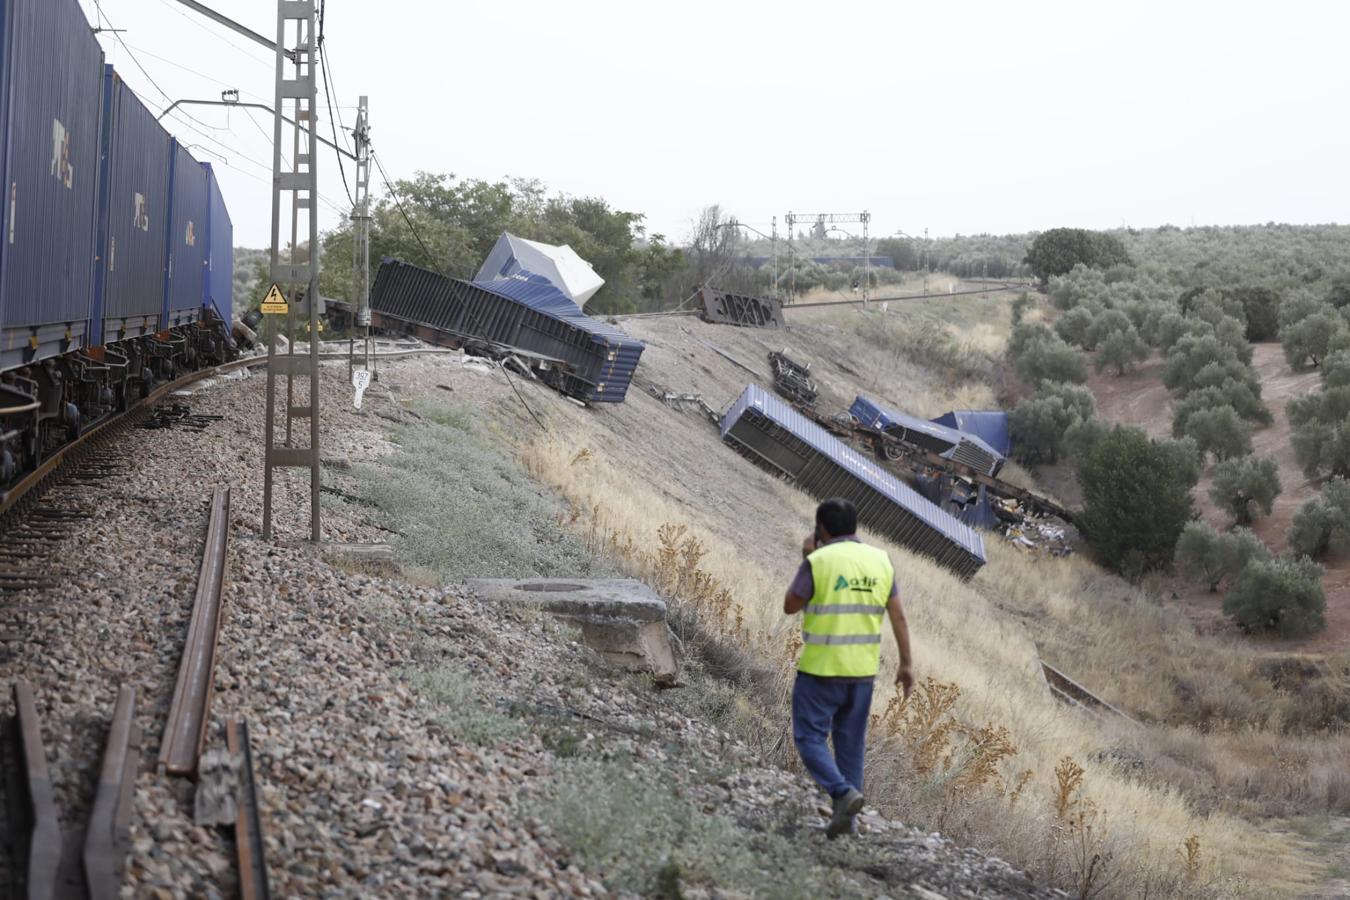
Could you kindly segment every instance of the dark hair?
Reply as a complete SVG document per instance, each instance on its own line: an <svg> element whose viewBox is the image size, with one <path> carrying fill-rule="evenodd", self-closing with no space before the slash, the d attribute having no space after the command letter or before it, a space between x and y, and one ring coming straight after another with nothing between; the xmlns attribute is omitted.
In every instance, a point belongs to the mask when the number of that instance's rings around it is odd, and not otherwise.
<svg viewBox="0 0 1350 900"><path fill-rule="evenodd" d="M841 537L854 534L857 528L857 512L855 507L849 500L835 497L820 503L816 512L816 524L827 532L832 537Z"/></svg>

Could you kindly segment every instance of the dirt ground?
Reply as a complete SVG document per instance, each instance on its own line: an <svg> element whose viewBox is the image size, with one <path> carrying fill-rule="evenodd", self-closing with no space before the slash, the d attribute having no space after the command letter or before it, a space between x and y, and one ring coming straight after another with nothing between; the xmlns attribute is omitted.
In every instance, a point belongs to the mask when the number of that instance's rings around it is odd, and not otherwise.
<svg viewBox="0 0 1350 900"><path fill-rule="evenodd" d="M1299 373L1291 370L1278 343L1255 344L1253 363L1261 379L1263 398L1274 418L1274 423L1253 433L1253 448L1256 455L1276 459L1283 490L1275 502L1271 515L1257 518L1252 530L1276 553L1287 551L1292 518L1301 505L1320 490L1319 484L1306 479L1294 455L1285 408L1290 399L1318 390L1321 376L1315 369ZM1099 415L1109 421L1141 426L1153 437L1170 437L1172 414L1169 393L1160 381L1165 361L1156 355L1135 370L1123 376L1094 374L1088 383L1095 395ZM1326 568L1323 584L1327 602L1325 631L1302 641L1268 640L1273 651L1304 652L1327 652L1342 649L1350 642L1350 559L1322 560ZM1220 611L1222 594L1210 594L1207 589L1175 576L1166 581L1164 587L1191 619L1208 633L1235 629ZM1208 495L1212 469L1205 471L1194 494L1203 519L1221 530L1232 525L1228 517L1215 507ZM1066 473L1049 473L1051 485L1066 489L1060 482Z"/></svg>

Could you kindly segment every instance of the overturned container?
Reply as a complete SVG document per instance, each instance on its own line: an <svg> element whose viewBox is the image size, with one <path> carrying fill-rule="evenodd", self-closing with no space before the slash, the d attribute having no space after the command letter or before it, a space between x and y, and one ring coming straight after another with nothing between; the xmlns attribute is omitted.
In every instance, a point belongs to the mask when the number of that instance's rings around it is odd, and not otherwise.
<svg viewBox="0 0 1350 900"><path fill-rule="evenodd" d="M749 385L724 416L720 427L722 440L763 467L787 477L819 500L842 496L856 505L861 523L913 551L930 558L967 580L986 562L981 535L929 501L870 458L843 443L759 385Z"/></svg>

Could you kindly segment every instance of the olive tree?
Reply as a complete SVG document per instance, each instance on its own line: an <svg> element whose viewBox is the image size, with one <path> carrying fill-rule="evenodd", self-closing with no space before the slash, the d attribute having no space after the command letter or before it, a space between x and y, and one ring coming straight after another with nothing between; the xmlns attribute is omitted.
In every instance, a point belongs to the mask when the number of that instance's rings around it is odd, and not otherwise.
<svg viewBox="0 0 1350 900"><path fill-rule="evenodd" d="M1218 461L1251 453L1251 427L1236 412L1231 406L1223 405L1193 412L1186 420L1184 435L1194 440L1201 454L1210 454Z"/></svg>
<svg viewBox="0 0 1350 900"><path fill-rule="evenodd" d="M1217 464L1214 470L1209 495L1216 505L1230 514L1238 525L1248 525L1253 521L1255 509L1270 515L1275 498L1282 492L1275 459L1247 455L1240 457L1227 459Z"/></svg>
<svg viewBox="0 0 1350 900"><path fill-rule="evenodd" d="M1232 532L1220 533L1206 523L1197 520L1186 524L1176 545L1176 561L1186 574L1206 584L1213 594L1226 576L1231 581L1250 561L1270 559L1270 550L1247 528L1236 528Z"/></svg>
<svg viewBox="0 0 1350 900"><path fill-rule="evenodd" d="M1326 604L1321 582L1322 567L1306 557L1280 557L1251 562L1237 575L1223 603L1223 611L1247 631L1273 630L1283 636L1294 637L1310 634L1325 627L1324 613Z"/></svg>
<svg viewBox="0 0 1350 900"><path fill-rule="evenodd" d="M1010 432L1019 460L1028 463L1055 463L1063 454L1066 447L1066 437L1075 425L1092 418L1094 414L1094 401L1090 390L1079 385L1049 382L1043 383L1033 395L1017 405L1009 415Z"/></svg>
<svg viewBox="0 0 1350 900"><path fill-rule="evenodd" d="M1096 370L1100 373L1113 368L1117 375L1122 375L1135 364L1147 358L1149 349L1132 326L1125 330L1112 332L1099 344L1095 364Z"/></svg>
<svg viewBox="0 0 1350 900"><path fill-rule="evenodd" d="M1326 484L1321 494L1306 501L1294 516L1289 537L1290 546L1298 553L1311 557L1317 557L1329 551L1341 554L1350 549L1350 482L1342 477L1334 477Z"/></svg>

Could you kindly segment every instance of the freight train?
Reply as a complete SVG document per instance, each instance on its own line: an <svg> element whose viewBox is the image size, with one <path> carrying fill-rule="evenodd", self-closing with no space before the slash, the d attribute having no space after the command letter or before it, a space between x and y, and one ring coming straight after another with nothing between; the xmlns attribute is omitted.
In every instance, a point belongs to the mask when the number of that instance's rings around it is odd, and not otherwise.
<svg viewBox="0 0 1350 900"><path fill-rule="evenodd" d="M127 407L156 384L190 369L225 360L231 352L232 225L215 173L165 130L104 59L103 52L77 0L10 0L0 3L0 333L0 489L39 464L43 457L92 423Z"/></svg>

